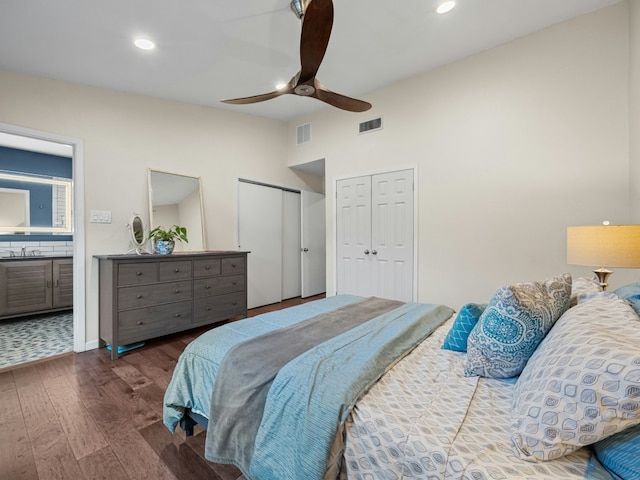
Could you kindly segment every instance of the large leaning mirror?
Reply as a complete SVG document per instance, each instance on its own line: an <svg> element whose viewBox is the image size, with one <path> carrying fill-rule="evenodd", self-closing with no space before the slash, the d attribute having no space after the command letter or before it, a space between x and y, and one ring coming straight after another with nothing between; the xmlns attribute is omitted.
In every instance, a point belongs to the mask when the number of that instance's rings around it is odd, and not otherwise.
<svg viewBox="0 0 640 480"><path fill-rule="evenodd" d="M148 175L150 214L150 230L160 226L168 229L174 225L187 228L188 243L176 241L175 252L186 251L206 251L205 226L201 182L200 178L149 169Z"/></svg>

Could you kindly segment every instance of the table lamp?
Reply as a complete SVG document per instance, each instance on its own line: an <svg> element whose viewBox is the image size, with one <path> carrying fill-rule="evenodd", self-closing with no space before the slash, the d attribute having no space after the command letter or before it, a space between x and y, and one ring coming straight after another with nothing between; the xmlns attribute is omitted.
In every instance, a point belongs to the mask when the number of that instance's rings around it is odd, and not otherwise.
<svg viewBox="0 0 640 480"><path fill-rule="evenodd" d="M604 225L598 226L576 226L567 228L567 264L601 267L594 270L602 289L606 290L608 277L613 272L606 267L633 268L640 268L640 225Z"/></svg>

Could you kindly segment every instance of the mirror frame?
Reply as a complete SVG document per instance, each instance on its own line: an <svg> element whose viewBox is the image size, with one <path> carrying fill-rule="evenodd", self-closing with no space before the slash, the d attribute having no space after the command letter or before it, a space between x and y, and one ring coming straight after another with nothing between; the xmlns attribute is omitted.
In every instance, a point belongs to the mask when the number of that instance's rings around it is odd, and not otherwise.
<svg viewBox="0 0 640 480"><path fill-rule="evenodd" d="M72 200L72 195L73 185L72 180L57 179L51 178L45 178L27 175L13 174L0 172L0 179L24 182L38 183L50 185L56 185L65 187L65 222L61 227L51 226L38 227L28 226L19 227L13 226L0 226L0 232L14 234L17 230L19 235L26 233L56 233L73 234Z"/></svg>
<svg viewBox="0 0 640 480"><path fill-rule="evenodd" d="M130 236L130 240L135 247L127 253L134 252L139 255L143 253L149 253L146 249L142 248L148 239L144 224L141 217L137 214L134 214L130 221L127 225L129 232Z"/></svg>
<svg viewBox="0 0 640 480"><path fill-rule="evenodd" d="M158 226L154 222L154 218L153 211L154 207L153 202L153 189L152 178L154 173L173 176L181 178L196 180L199 197L200 219L200 232L202 240L201 248L190 248L193 247L192 238L188 235L192 229L188 228L187 230L187 234L189 238L189 243L183 244L182 246L187 248L182 251L207 251L206 228L202 185L202 181L201 177L197 177L170 172L149 168L148 173L149 212L149 228L150 230ZM171 227L173 225L163 225L167 228Z"/></svg>

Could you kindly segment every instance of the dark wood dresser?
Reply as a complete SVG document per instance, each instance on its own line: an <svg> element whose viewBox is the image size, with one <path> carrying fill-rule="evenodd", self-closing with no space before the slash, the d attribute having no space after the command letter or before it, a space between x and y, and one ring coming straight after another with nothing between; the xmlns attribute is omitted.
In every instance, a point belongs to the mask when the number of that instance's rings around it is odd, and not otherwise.
<svg viewBox="0 0 640 480"><path fill-rule="evenodd" d="M233 251L208 251L165 255L152 254L144 255L97 255L99 262L99 300L100 346L111 345L111 359L118 359L118 347L185 330L226 320L239 315L247 316L247 252Z"/></svg>

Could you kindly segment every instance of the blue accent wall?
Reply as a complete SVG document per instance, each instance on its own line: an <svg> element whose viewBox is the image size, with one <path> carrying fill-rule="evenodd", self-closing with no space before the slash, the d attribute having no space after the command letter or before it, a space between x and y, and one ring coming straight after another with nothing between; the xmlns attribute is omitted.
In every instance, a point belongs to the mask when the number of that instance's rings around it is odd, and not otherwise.
<svg viewBox="0 0 640 480"><path fill-rule="evenodd" d="M32 174L72 179L72 158L16 149L0 146L0 169L7 172ZM50 225L52 214L51 200L52 196L52 186L24 182L24 186L17 187L30 191L30 216L32 226ZM38 241L55 240L64 241L73 239L73 235L59 235L31 234L29 235L0 235L0 241ZM0 180L0 187L8 187L8 181ZM16 188L16 182L11 180L11 188Z"/></svg>

